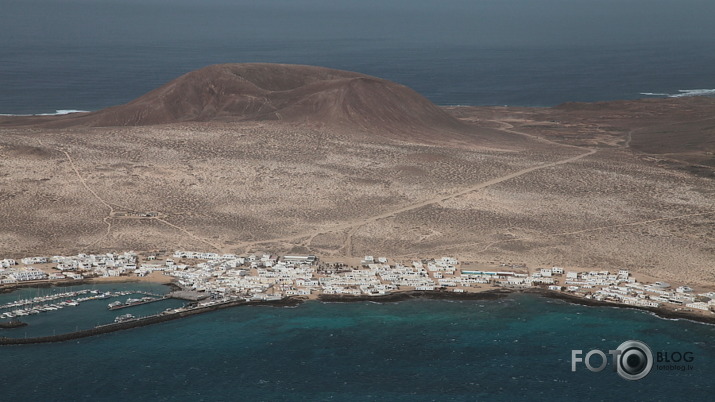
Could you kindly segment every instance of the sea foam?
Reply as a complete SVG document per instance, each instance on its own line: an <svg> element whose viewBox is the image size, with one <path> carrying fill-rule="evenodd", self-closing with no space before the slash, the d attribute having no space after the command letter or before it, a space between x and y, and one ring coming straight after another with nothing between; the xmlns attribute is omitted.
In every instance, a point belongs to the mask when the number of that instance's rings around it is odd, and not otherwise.
<svg viewBox="0 0 715 402"><path fill-rule="evenodd" d="M643 92L639 93L642 95L649 96L662 96L672 98L676 98L698 96L715 96L715 89L687 89L683 90L678 90L678 93L673 94L669 93L663 93Z"/></svg>
<svg viewBox="0 0 715 402"><path fill-rule="evenodd" d="M63 110L57 110L53 113L48 113L26 114L1 114L0 112L0 116L46 116L63 115L75 113L85 113L90 111L82 110L69 109L65 109Z"/></svg>
<svg viewBox="0 0 715 402"><path fill-rule="evenodd" d="M701 96L711 96L715 95L715 89L692 89L688 90L679 90L677 94L672 94L668 96L674 98L678 97Z"/></svg>

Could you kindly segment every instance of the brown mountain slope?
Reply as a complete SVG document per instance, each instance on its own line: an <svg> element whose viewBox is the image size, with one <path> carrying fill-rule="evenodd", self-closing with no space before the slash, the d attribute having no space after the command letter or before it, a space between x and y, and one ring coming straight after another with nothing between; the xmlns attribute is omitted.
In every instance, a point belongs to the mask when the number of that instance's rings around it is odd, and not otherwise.
<svg viewBox="0 0 715 402"><path fill-rule="evenodd" d="M271 64L223 64L206 67L186 74L126 104L94 112L49 118L23 120L53 127L90 126L135 126L194 121L255 121L270 120L319 127L332 127L362 130L390 138L425 141L459 140L473 142L474 128L467 126L409 88L389 81L357 73L310 66Z"/></svg>

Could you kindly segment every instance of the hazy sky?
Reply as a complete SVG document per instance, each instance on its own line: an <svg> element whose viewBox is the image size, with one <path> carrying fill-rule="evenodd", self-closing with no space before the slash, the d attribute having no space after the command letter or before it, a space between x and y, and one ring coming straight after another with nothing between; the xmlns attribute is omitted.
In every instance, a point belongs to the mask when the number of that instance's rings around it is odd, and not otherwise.
<svg viewBox="0 0 715 402"><path fill-rule="evenodd" d="M715 0L395 0L389 1L365 0L359 1L337 0L200 0L4 0L0 17L0 43L32 40L59 43L78 41L88 43L126 43L187 41L250 40L269 36L284 35L286 40L355 39L389 40L395 38L406 40L485 46L516 46L595 45L660 40L664 42L701 41L715 41Z"/></svg>

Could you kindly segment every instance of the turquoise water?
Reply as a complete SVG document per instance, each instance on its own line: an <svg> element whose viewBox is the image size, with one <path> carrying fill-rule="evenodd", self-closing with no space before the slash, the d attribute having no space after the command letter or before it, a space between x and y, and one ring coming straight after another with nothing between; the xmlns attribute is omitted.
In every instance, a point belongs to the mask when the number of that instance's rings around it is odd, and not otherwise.
<svg viewBox="0 0 715 402"><path fill-rule="evenodd" d="M138 317L155 314L169 308L181 307L185 302L172 299L111 311L106 307L110 302L119 301L125 302L128 297L136 298L145 296L139 292L134 294L106 299L81 302L78 306L69 306L59 310L32 315L17 317L29 326L11 329L0 329L0 336L13 337L31 337L58 334L91 328L97 325L111 323L119 315L130 313ZM140 283L118 284L109 284L83 285L62 287L40 288L29 288L21 289L10 294L0 294L0 305L24 299L31 299L38 296L43 296L87 289L93 289L100 292L119 291L125 291L147 292L153 294L166 294L169 290L168 286L146 283ZM51 304L74 298L69 297L41 304ZM0 312L12 311L16 308L1 309ZM87 294L76 297L91 296Z"/></svg>
<svg viewBox="0 0 715 402"><path fill-rule="evenodd" d="M2 362L3 394L13 400L440 400L509 399L514 398L571 400L582 399L673 399L707 400L711 396L715 353L715 332L711 326L686 321L663 320L641 311L580 306L528 295L513 295L498 301L453 301L419 300L385 304L367 303L328 304L312 301L293 308L256 306L239 307L157 325L56 344L2 347ZM627 339L638 339L648 343L653 351L693 351L693 371L653 371L643 380L628 382L609 369L596 373L570 370L571 349L613 349Z"/></svg>

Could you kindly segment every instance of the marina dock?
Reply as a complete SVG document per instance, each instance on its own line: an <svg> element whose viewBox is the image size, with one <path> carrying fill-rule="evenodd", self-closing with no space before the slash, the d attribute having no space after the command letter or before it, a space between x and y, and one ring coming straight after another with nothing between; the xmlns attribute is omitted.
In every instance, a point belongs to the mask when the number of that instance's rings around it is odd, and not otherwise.
<svg viewBox="0 0 715 402"><path fill-rule="evenodd" d="M169 296L160 296L162 297L154 298L147 297L140 299L136 299L137 301L132 302L128 301L125 303L113 305L111 304L108 306L109 310L117 310L136 306L141 305L157 302L169 299Z"/></svg>

